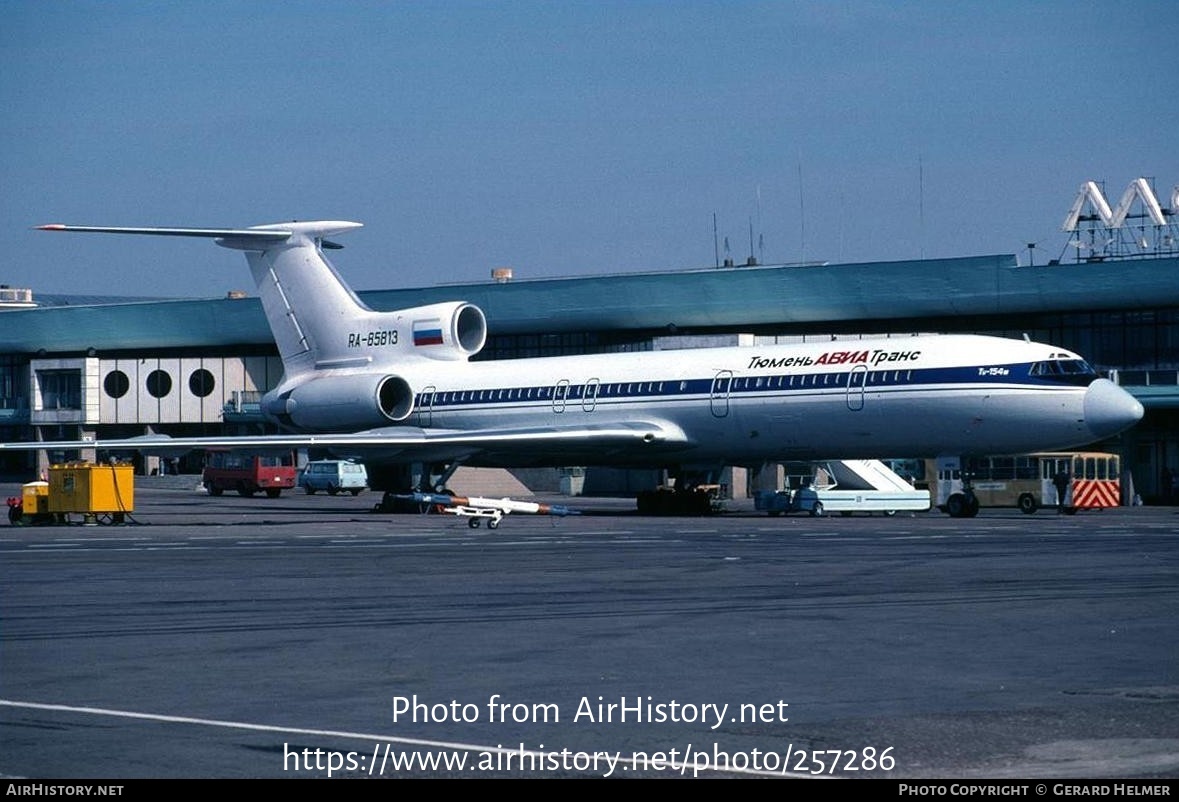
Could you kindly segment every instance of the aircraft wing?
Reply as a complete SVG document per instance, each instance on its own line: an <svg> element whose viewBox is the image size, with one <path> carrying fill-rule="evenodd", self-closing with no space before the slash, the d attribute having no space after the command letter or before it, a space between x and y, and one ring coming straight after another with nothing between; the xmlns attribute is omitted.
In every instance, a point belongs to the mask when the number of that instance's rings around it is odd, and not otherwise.
<svg viewBox="0 0 1179 802"><path fill-rule="evenodd" d="M161 434L122 439L0 443L0 451L97 449L111 451L143 451L177 455L193 449L223 448L261 450L304 448L324 448L340 456L406 462L444 462L462 458L473 464L484 462L513 462L542 464L554 460L574 464L583 457L593 462L613 456L633 459L681 449L692 445L681 428L665 422L639 421L596 425L501 428L456 430L391 427L346 434L287 434L247 436L172 437Z"/></svg>

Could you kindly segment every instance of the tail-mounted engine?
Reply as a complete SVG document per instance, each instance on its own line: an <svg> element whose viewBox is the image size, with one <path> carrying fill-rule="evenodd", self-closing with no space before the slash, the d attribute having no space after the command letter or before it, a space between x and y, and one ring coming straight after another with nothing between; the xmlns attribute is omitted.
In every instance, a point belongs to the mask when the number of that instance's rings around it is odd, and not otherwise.
<svg viewBox="0 0 1179 802"><path fill-rule="evenodd" d="M465 302L447 302L403 310L396 313L400 321L408 322L409 348L415 355L441 360L465 360L479 352L484 346L487 335L487 325L484 313L477 307Z"/></svg>
<svg viewBox="0 0 1179 802"><path fill-rule="evenodd" d="M310 431L353 431L404 422L414 409L414 393L407 381L395 375L358 374L349 376L323 376L309 381L266 401L264 411L285 426Z"/></svg>

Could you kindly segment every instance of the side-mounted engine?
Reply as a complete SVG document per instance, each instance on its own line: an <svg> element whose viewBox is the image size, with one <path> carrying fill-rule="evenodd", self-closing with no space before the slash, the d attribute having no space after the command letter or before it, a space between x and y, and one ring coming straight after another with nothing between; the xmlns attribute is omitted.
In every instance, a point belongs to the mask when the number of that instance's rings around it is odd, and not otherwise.
<svg viewBox="0 0 1179 802"><path fill-rule="evenodd" d="M487 325L485 316L480 308L465 302L446 302L394 312L400 322L398 328L406 330L408 338L407 348L413 355L448 361L465 360L479 352L484 346L487 336Z"/></svg>
<svg viewBox="0 0 1179 802"><path fill-rule="evenodd" d="M414 393L407 381L398 375L355 374L351 375L327 375L313 378L276 396L267 396L263 404L263 411L285 427L309 431L329 432L336 431L346 432L379 427L403 422L412 414L414 406Z"/></svg>

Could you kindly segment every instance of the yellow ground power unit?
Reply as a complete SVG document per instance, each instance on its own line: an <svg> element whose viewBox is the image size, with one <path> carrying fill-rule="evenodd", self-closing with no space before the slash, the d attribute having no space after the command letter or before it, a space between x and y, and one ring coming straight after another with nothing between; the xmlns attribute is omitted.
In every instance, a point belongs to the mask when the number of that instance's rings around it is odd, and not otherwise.
<svg viewBox="0 0 1179 802"><path fill-rule="evenodd" d="M134 488L133 467L128 464L96 464L79 462L49 466L49 513L79 513L89 515L109 515L121 517L125 513L132 513L134 505Z"/></svg>

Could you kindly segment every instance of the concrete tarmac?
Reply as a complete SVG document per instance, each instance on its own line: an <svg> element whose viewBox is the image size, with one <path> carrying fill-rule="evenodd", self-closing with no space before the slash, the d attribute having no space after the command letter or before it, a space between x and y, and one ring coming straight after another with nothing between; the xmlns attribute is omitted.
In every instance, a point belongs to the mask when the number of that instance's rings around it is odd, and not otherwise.
<svg viewBox="0 0 1179 802"><path fill-rule="evenodd" d="M493 532L447 515L377 515L368 511L377 496L218 497L140 481L133 526L0 527L0 776L37 778L461 776L731 776L953 778L1178 777L1179 769L1179 509L1138 508L1065 516L985 510L974 520L953 520L943 515L769 518L739 504L732 513L706 518L643 518L629 512L631 501L561 500L590 514L566 518L511 515Z"/></svg>

